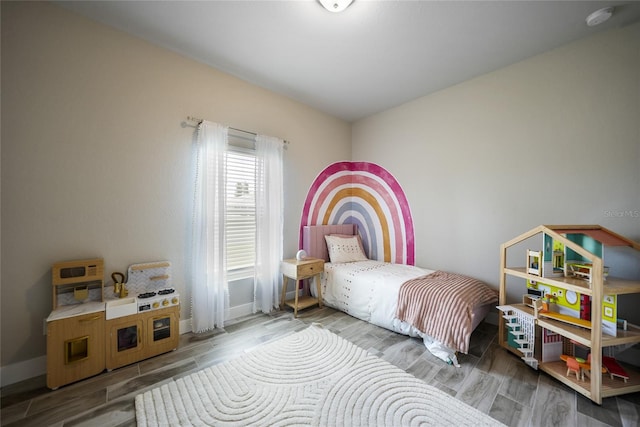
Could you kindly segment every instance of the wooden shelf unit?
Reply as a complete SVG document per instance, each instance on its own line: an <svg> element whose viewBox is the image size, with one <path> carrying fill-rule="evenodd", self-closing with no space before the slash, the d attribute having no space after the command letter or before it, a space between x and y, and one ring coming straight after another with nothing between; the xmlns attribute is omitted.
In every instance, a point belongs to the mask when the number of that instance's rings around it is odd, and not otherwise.
<svg viewBox="0 0 640 427"><path fill-rule="evenodd" d="M540 317L535 319L536 324L591 349L591 372L599 372L602 368L602 348L611 346L640 343L640 326L629 324L627 331L617 330L616 337L602 334L602 302L605 295L620 295L640 293L640 280L628 280L609 277L605 280L603 260L574 242L566 238L565 234L586 234L607 246L629 246L640 254L640 244L630 240L599 225L541 225L501 245L500 252L500 306L510 305L534 315L534 310L522 304L508 304L507 299L507 276L543 283L591 296L591 330L549 318ZM543 233L560 242L589 261L592 266L591 282L575 277L542 277L528 273L527 267L507 267L507 250L513 246ZM567 369L564 361L538 363L538 368L600 405L603 398L640 391L640 371L624 365L630 377L627 382L617 379L610 379L608 374L594 375L584 381L566 375ZM522 357L521 352L507 344L507 328L504 322L499 322L499 342L502 347Z"/></svg>

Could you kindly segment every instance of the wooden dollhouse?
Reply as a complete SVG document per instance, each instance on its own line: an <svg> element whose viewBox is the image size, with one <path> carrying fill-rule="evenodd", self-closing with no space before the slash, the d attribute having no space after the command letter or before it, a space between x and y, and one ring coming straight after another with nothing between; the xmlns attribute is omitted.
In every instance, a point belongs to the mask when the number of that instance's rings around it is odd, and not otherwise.
<svg viewBox="0 0 640 427"><path fill-rule="evenodd" d="M504 319L500 324L499 340L502 347L520 356L531 367L542 370L600 405L603 398L640 391L640 370L618 364L614 358L603 353L616 346L640 343L640 327L626 323L622 330L617 317L617 302L619 297L640 292L640 280L626 280L608 277L608 270L604 265L604 251L606 246L622 246L631 248L634 256L640 260L640 245L599 225L541 225L501 245L500 309ZM542 246L542 250L526 250L521 259L526 262L524 267L507 266L507 253L532 242ZM519 283L523 301L507 302L507 287L511 296ZM530 324L534 336L528 335L526 345L522 345L524 336L516 325ZM595 376L593 372L604 372Z"/></svg>

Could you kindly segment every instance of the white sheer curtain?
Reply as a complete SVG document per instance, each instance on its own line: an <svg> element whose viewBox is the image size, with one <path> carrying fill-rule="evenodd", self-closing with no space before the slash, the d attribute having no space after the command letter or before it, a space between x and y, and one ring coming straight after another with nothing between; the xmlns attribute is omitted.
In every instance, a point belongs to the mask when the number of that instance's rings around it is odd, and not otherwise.
<svg viewBox="0 0 640 427"><path fill-rule="evenodd" d="M228 144L228 128L213 122L204 121L199 125L196 146L195 185L192 246L192 330L197 333L224 326L225 311L229 308L229 299L226 268L225 233L225 173L225 154Z"/></svg>
<svg viewBox="0 0 640 427"><path fill-rule="evenodd" d="M279 307L280 273L280 263L283 251L283 141L277 138L260 135L256 136L256 226L256 260L254 286L254 299L253 312L261 311L267 313Z"/></svg>

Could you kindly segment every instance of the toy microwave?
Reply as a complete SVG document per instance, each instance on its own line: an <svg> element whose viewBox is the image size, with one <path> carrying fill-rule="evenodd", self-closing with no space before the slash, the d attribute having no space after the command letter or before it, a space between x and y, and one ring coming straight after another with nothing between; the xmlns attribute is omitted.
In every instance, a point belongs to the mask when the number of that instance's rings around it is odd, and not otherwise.
<svg viewBox="0 0 640 427"><path fill-rule="evenodd" d="M52 281L53 285L73 284L103 280L104 263L104 259L97 258L93 259L59 262L52 265Z"/></svg>

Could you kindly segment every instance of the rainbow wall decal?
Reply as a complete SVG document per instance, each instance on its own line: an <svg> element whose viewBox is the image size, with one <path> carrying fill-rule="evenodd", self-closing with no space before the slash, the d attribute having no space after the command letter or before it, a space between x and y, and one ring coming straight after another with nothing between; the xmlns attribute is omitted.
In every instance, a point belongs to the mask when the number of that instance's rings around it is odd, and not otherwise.
<svg viewBox="0 0 640 427"><path fill-rule="evenodd" d="M415 261L414 236L413 223L408 203L402 188L392 175L382 167L369 162L338 162L330 165L319 174L312 184L304 204L300 227L300 247L302 243L302 228L306 225L316 225L356 223L366 251L370 259L413 265Z"/></svg>

